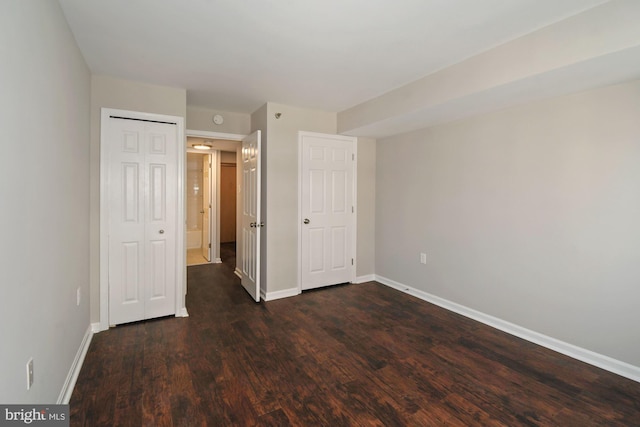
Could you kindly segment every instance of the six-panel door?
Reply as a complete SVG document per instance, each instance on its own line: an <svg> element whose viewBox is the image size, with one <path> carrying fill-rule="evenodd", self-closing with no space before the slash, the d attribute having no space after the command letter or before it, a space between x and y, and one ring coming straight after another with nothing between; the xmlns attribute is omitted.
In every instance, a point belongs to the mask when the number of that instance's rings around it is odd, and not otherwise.
<svg viewBox="0 0 640 427"><path fill-rule="evenodd" d="M107 138L109 157L108 184L109 228L109 321L112 325L175 314L176 262L177 169L177 138L175 125L117 118L108 118Z"/></svg>
<svg viewBox="0 0 640 427"><path fill-rule="evenodd" d="M301 227L301 287L304 290L352 281L352 251L353 203L353 138L334 135L302 134L301 195L301 213L303 220Z"/></svg>
<svg viewBox="0 0 640 427"><path fill-rule="evenodd" d="M242 225L241 229L242 251L241 284L256 302L260 302L260 243L262 222L261 217L261 182L260 169L261 157L260 153L261 141L261 132L257 131L243 139L241 156L242 162Z"/></svg>

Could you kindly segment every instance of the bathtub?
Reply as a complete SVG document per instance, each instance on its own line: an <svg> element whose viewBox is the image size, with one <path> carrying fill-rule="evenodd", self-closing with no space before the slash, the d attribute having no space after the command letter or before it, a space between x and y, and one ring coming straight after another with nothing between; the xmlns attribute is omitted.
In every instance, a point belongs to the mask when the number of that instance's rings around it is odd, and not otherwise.
<svg viewBox="0 0 640 427"><path fill-rule="evenodd" d="M187 249L192 249L201 248L202 244L202 230L188 230L187 233Z"/></svg>

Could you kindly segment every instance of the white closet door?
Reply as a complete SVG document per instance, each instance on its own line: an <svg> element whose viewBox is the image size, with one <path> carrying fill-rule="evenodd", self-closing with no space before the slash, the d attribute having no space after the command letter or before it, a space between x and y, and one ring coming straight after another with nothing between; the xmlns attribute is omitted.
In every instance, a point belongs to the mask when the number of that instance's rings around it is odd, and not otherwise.
<svg viewBox="0 0 640 427"><path fill-rule="evenodd" d="M145 264L145 319L175 314L176 282L176 262L177 258L176 247L177 182L177 144L176 125L145 122L146 152L146 181L145 186L146 216L145 239L146 243Z"/></svg>
<svg viewBox="0 0 640 427"><path fill-rule="evenodd" d="M177 142L175 125L114 118L109 118L107 125L107 138L109 157L108 184L109 226L109 324L117 324L131 322L175 313L177 174Z"/></svg>

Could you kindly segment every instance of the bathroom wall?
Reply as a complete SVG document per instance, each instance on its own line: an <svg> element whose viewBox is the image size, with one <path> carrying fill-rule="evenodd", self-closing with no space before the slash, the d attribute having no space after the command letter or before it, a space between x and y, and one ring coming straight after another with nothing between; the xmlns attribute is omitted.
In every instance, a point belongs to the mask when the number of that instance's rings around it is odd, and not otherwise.
<svg viewBox="0 0 640 427"><path fill-rule="evenodd" d="M187 249L192 249L201 247L202 238L201 234L202 226L202 214L200 213L202 205L202 180L203 174L202 167L203 155L195 153L187 153L187 159L186 196L187 210L186 218L187 228Z"/></svg>

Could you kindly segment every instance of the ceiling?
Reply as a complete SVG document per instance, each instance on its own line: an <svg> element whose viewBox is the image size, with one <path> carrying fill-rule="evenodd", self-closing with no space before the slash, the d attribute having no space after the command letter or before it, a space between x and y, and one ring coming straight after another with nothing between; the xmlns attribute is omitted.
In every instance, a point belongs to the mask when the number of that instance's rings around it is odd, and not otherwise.
<svg viewBox="0 0 640 427"><path fill-rule="evenodd" d="M187 104L232 112L251 113L268 101L301 107L339 112L510 40L605 2L604 0L240 0L59 0L66 17L92 73L187 89Z"/></svg>
<svg viewBox="0 0 640 427"><path fill-rule="evenodd" d="M240 146L239 141L226 140L214 139L210 138L192 137L187 137L187 148L193 148L194 145L202 144L206 145L210 145L212 149L222 151L236 152ZM206 153L206 151L202 151L202 153Z"/></svg>

